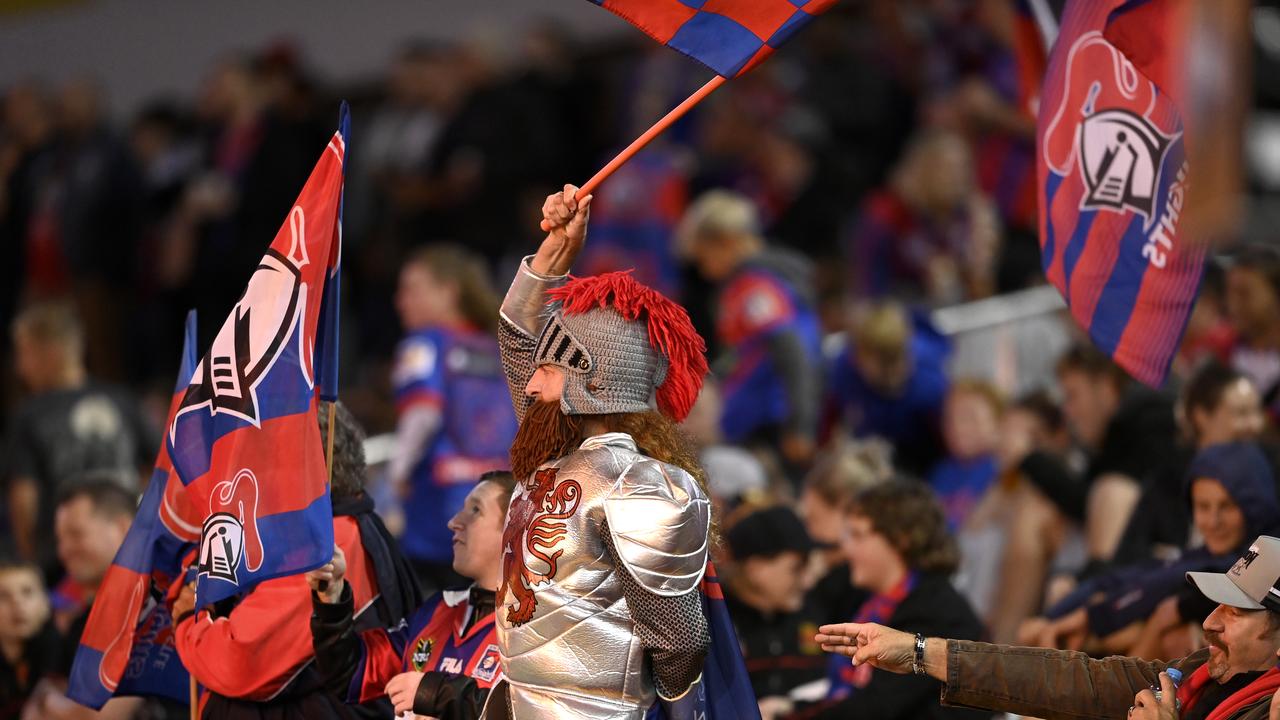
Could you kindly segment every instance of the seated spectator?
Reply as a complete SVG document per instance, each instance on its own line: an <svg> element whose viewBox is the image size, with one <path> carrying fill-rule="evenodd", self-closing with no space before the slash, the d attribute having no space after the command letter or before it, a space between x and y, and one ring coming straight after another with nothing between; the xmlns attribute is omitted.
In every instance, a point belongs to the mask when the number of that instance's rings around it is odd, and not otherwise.
<svg viewBox="0 0 1280 720"><path fill-rule="evenodd" d="M1060 409L1045 393L1033 393L1010 406L1001 419L997 454L999 482L991 486L969 518L958 538L962 554L961 571L956 584L985 619L993 639L1014 638L1019 624L1040 609L1047 579L1056 565L1077 569L1083 564L1079 527L1068 509L1074 499L1084 497L1077 489L1082 480L1072 475L1066 461L1072 444Z"/></svg>
<svg viewBox="0 0 1280 720"><path fill-rule="evenodd" d="M724 405L720 424L727 442L763 446L777 452L792 477L812 460L821 396L820 376L821 368L820 328L816 310L810 261L793 252L771 248L764 240L756 208L745 197L725 191L711 191L696 200L680 222L680 242L706 280L717 284L716 331L720 346L731 353L720 362Z"/></svg>
<svg viewBox="0 0 1280 720"><path fill-rule="evenodd" d="M1125 651L1136 641L1138 628L1132 626L1143 623L1162 601L1177 594L1188 571L1222 571L1229 567L1248 538L1280 529L1280 503L1277 499L1274 478L1266 458L1254 444L1230 443L1211 446L1197 454L1187 471L1184 500L1189 503L1196 535L1203 540L1203 546L1186 549L1179 559L1168 562L1151 562L1117 569L1083 582L1075 591L1048 609L1044 617L1027 621L1020 633L1021 643L1080 650L1092 636L1105 652ZM1187 621L1204 618L1183 617Z"/></svg>
<svg viewBox="0 0 1280 720"><path fill-rule="evenodd" d="M901 305L891 300L859 306L854 311L846 346L830 360L826 377L828 381L826 406L828 425L838 423L856 438L878 436L887 440L895 449L894 464L900 470L919 475L926 473L941 456L939 432L940 418L948 383L944 365L950 350L947 340L934 329L923 315L913 316Z"/></svg>
<svg viewBox="0 0 1280 720"><path fill-rule="evenodd" d="M173 605L175 644L183 663L202 688L201 719L306 717L313 718L387 717L391 706L383 699L353 709L331 693L315 663L316 654L310 630L311 593L306 576L300 574L263 581L245 595L194 611L194 583L184 586ZM354 621L358 630L393 626L423 601L412 568L382 523L363 487L365 473L364 434L344 405L321 404L318 421L323 438L330 422L335 422L331 490L335 544L342 552L346 562L345 581L358 609Z"/></svg>
<svg viewBox="0 0 1280 720"><path fill-rule="evenodd" d="M62 638L52 624L50 603L39 567L33 563L0 557L0 717L17 718L38 682L57 668L62 650Z"/></svg>
<svg viewBox="0 0 1280 720"><path fill-rule="evenodd" d="M1226 277L1226 307L1229 320L1236 334L1236 342L1230 353L1230 364L1249 378L1262 396L1264 405L1274 420L1280 408L1280 251L1269 245L1247 245L1232 258Z"/></svg>
<svg viewBox="0 0 1280 720"><path fill-rule="evenodd" d="M468 587L448 589L434 595L399 624L356 632L354 600L349 584L344 581L346 558L338 547L331 563L306 575L313 591L311 630L324 685L351 703L366 702L386 695L398 715L408 712L434 717L464 719L479 718L491 688L502 676L495 629L495 595L501 576L502 533L515 480L509 472L497 471L484 474L448 526L454 537L454 571L471 581Z"/></svg>
<svg viewBox="0 0 1280 720"><path fill-rule="evenodd" d="M855 615L856 623L878 623L912 633L940 634L976 639L983 635L983 626L963 597L954 588L947 577L955 571L958 557L954 540L948 535L942 510L926 485L917 481L895 480L864 489L849 506L844 547L850 563L854 584L872 593ZM984 713L944 710L936 706L939 683L926 677L898 677L865 664L855 668L836 655L827 665L831 684L826 701L797 715L803 718L905 720L909 719L983 717Z"/></svg>
<svg viewBox="0 0 1280 720"><path fill-rule="evenodd" d="M852 659L855 668L866 664L880 672L927 676L943 683L940 703L1045 718L1179 718L1199 718L1219 720L1262 720L1277 716L1271 706L1280 684L1276 658L1280 650L1280 601L1270 589L1280 584L1280 538L1261 536L1227 573L1189 573L1187 578L1216 608L1202 624L1209 646L1170 662L1115 656L1097 660L1078 652L1012 647L915 635L878 624L848 624L824 626L816 638L827 650ZM1176 667L1184 677L1177 691L1163 670ZM1152 687L1162 689L1163 701L1156 701Z"/></svg>
<svg viewBox="0 0 1280 720"><path fill-rule="evenodd" d="M797 688L824 677L825 657L804 633L806 628L818 626L810 609L804 606L806 569L812 544L799 518L788 507L776 506L753 512L734 523L727 531L726 538L733 559L723 582L726 606L737 631L750 680L765 716L771 717L789 710L791 705L788 695Z"/></svg>
<svg viewBox="0 0 1280 720"><path fill-rule="evenodd" d="M1127 375L1104 354L1090 344L1078 344L1066 352L1057 364L1057 374L1063 397L1063 412L1072 434L1089 456L1080 499L1068 503L1081 508L1088 560L1096 567L1111 561L1141 493L1140 479L1171 462L1169 448L1177 433L1172 403L1169 398L1130 381Z"/></svg>
<svg viewBox="0 0 1280 720"><path fill-rule="evenodd" d="M809 599L820 622L835 622L852 616L865 599L868 592L852 586L850 569L842 547L846 509L860 491L892 478L891 450L882 440L838 442L821 453L805 479L799 502L799 513L815 546L810 571L814 582Z"/></svg>
<svg viewBox="0 0 1280 720"><path fill-rule="evenodd" d="M1243 374L1216 362L1211 362L1198 369L1184 387L1178 409L1178 419L1183 440L1169 450L1173 460L1163 468L1144 477L1142 494L1113 560L1116 565L1130 564L1154 558L1164 559L1176 558L1189 541L1192 523L1181 492L1187 468L1196 452L1216 444L1259 439L1264 429L1265 418L1258 393Z"/></svg>
<svg viewBox="0 0 1280 720"><path fill-rule="evenodd" d="M854 292L859 297L901 296L931 304L947 304L990 295L994 289L996 264L1001 242L1000 222L993 203L978 189L971 151L960 135L942 130L924 133L912 142L885 187L869 194L845 243Z"/></svg>
<svg viewBox="0 0 1280 720"><path fill-rule="evenodd" d="M84 331L72 308L61 304L44 304L28 307L12 322L16 372L32 395L19 409L13 423L8 467L7 502L12 532L19 557L38 561L51 584L62 574L55 557L54 526L55 501L79 475L91 471L114 471L127 490L136 490L138 481L155 457L157 435L141 415L132 398L120 390L91 382L84 363Z"/></svg>
<svg viewBox="0 0 1280 720"><path fill-rule="evenodd" d="M959 529L995 479L997 472L996 452L999 442L999 423L1003 402L997 390L989 384L978 381L957 381L952 384L944 406L942 430L948 456L933 468L929 476L929 483L942 504L949 529L953 534Z"/></svg>
<svg viewBox="0 0 1280 720"><path fill-rule="evenodd" d="M94 602L110 602L111 598L97 598L96 593L127 533L136 509L137 495L121 487L115 476L94 474L85 477L66 490L56 505L55 524L58 557L70 578L85 591L89 604L70 621L51 681L42 684L33 691L25 713L36 718L130 718L144 706L144 700L132 697L113 698L105 704L99 714L74 702L65 696L66 682L70 676L74 657Z"/></svg>

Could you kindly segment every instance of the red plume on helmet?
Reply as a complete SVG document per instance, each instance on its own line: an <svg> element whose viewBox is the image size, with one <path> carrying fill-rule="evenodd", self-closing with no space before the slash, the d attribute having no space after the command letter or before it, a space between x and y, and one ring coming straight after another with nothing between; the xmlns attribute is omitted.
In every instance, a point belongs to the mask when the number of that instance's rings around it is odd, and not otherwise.
<svg viewBox="0 0 1280 720"><path fill-rule="evenodd" d="M705 342L694 328L685 309L656 291L636 281L627 270L579 278L573 277L564 285L549 291L549 302L561 301L563 312L568 315L583 313L595 308L612 308L628 321L635 321L644 315L651 347L668 360L668 368L664 382L655 391L658 409L676 422L682 421L691 410L708 371Z"/></svg>

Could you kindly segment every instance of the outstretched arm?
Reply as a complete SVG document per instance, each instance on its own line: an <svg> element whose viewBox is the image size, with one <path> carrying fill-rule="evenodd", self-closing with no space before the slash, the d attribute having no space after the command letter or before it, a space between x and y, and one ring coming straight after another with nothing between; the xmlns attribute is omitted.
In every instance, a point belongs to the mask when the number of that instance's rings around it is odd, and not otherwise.
<svg viewBox="0 0 1280 720"><path fill-rule="evenodd" d="M567 184L563 191L549 196L543 206L544 223L551 228L535 255L523 261L501 307L498 337L503 366L517 419L522 420L532 400L524 395L524 389L536 369L532 361L536 341L546 322L546 292L566 282L566 276L584 244L592 196L588 196L579 203L574 197L577 188Z"/></svg>

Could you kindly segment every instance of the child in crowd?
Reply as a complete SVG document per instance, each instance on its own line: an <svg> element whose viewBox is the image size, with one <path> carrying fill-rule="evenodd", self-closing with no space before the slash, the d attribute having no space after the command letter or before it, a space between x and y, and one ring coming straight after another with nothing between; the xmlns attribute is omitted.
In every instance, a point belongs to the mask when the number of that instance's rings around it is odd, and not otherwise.
<svg viewBox="0 0 1280 720"><path fill-rule="evenodd" d="M35 563L0 557L0 718L16 718L39 680L56 667L62 640L51 622L51 608L39 567Z"/></svg>
<svg viewBox="0 0 1280 720"><path fill-rule="evenodd" d="M942 429L948 456L935 466L929 476L929 482L942 504L949 529L953 534L959 530L997 476L997 451L1000 441L999 427L1003 403L998 391L987 382L962 380L952 383L944 405Z"/></svg>

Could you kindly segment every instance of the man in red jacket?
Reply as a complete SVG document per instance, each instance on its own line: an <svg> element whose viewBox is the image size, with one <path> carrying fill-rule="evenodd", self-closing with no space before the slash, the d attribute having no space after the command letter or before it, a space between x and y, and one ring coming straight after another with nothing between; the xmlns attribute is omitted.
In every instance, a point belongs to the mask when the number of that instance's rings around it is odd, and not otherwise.
<svg viewBox="0 0 1280 720"><path fill-rule="evenodd" d="M176 644L184 665L205 691L200 698L201 718L323 718L388 717L391 709L385 700L349 707L327 689L316 666L310 624L312 610L311 589L304 574L264 581L245 596L192 613L194 597L189 585L174 603ZM347 559L346 582L352 591L358 629L390 626L422 603L422 599L411 568L373 510L373 502L363 493L363 433L343 405L338 404L331 491L334 515L334 538ZM327 403L320 407L321 434L326 433L330 415Z"/></svg>

